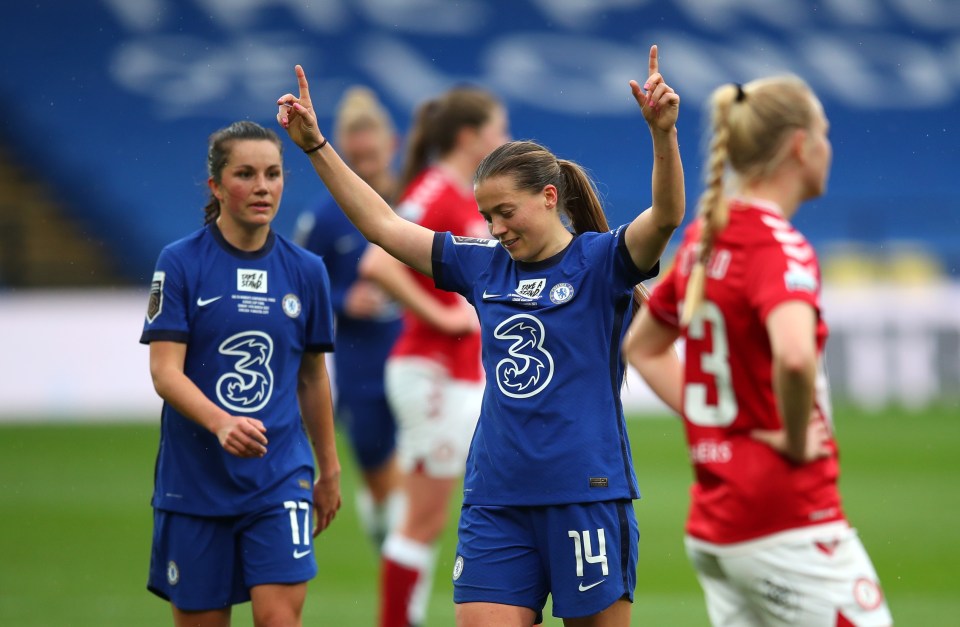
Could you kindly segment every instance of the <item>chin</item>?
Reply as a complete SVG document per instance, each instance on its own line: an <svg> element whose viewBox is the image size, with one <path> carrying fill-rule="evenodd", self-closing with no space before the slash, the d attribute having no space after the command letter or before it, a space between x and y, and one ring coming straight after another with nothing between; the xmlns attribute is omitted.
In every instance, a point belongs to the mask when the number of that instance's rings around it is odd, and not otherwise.
<svg viewBox="0 0 960 627"><path fill-rule="evenodd" d="M510 248L504 247L501 243L501 245L511 258L515 261L523 261L523 259L518 253L516 248Z"/></svg>

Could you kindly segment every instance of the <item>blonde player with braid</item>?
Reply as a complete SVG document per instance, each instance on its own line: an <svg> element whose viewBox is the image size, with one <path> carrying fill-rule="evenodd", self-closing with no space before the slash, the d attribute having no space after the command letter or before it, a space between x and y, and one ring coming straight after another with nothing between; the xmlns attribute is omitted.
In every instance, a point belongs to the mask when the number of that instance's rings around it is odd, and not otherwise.
<svg viewBox="0 0 960 627"><path fill-rule="evenodd" d="M712 95L712 132L705 190L698 206L698 218L687 229L673 268L654 291L648 305L631 326L624 344L625 355L665 403L682 415L695 478L686 530L686 548L705 594L712 625L880 626L893 624L873 565L843 511L837 486L838 460L822 358L827 331L820 304L820 272L814 249L789 222L801 203L824 193L831 159L828 124L820 103L805 82L790 75L721 86ZM678 361L672 344L683 337L682 359Z"/></svg>

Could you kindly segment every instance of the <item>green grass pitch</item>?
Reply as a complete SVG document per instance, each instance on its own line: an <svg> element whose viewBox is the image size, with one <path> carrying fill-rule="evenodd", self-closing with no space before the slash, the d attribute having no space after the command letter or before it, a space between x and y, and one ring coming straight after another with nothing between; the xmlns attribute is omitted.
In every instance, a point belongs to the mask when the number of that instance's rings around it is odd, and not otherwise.
<svg viewBox="0 0 960 627"><path fill-rule="evenodd" d="M0 427L0 625L40 626L171 625L169 606L144 590L151 533L150 493L158 430L154 423L98 425L9 425ZM960 625L960 599L956 585L960 554L960 536L955 529L960 513L960 464L960 409L954 405L916 412L888 410L876 414L844 409L836 413L842 472L841 486L848 516L858 530L880 574L897 625ZM690 476L678 421L662 417L630 421L635 462L644 498L635 504L641 529L640 565L633 624L648 626L707 624L700 591L682 550L682 531ZM343 445L345 503L333 526L318 539L316 554L321 573L310 583L304 625L373 626L376 614L377 560L357 525L352 494L357 474ZM428 623L430 627L453 625L452 570L456 505L441 550ZM252 625L247 605L234 609L234 625ZM561 625L548 612L545 625Z"/></svg>

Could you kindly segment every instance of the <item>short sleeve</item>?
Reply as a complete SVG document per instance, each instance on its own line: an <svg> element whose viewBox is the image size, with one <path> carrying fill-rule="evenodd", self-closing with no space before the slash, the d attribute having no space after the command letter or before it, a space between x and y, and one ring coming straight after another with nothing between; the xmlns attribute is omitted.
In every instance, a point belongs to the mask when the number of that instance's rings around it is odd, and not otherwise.
<svg viewBox="0 0 960 627"><path fill-rule="evenodd" d="M820 275L819 267L813 249L808 243L792 246L788 249L776 242L771 243L756 251L751 266L751 275L747 284L750 303L758 312L760 319L765 321L770 312L778 305L784 302L797 300L806 302L819 311Z"/></svg>
<svg viewBox="0 0 960 627"><path fill-rule="evenodd" d="M186 307L188 300L186 280L183 264L171 248L164 248L158 259L150 286L147 309L140 342L146 344L155 341L170 341L187 343L189 336L189 324Z"/></svg>
<svg viewBox="0 0 960 627"><path fill-rule="evenodd" d="M488 267L494 251L499 245L499 241L480 238L455 236L448 232L439 232L434 235L432 254L432 265L434 284L438 289L460 293L472 302L472 288L478 275Z"/></svg>
<svg viewBox="0 0 960 627"><path fill-rule="evenodd" d="M652 291L647 305L652 316L660 322L670 327L679 327L679 317L677 291L677 266L673 266Z"/></svg>
<svg viewBox="0 0 960 627"><path fill-rule="evenodd" d="M622 225L612 232L616 235L617 252L615 269L626 277L630 285L635 285L639 283L655 277L660 273L660 263L659 259L650 269L643 269L637 268L631 256L625 240L626 231L628 225Z"/></svg>
<svg viewBox="0 0 960 627"><path fill-rule="evenodd" d="M310 273L307 278L307 284L303 288L303 293L309 295L309 316L306 327L306 351L311 352L334 352L334 315L332 306L330 281L328 272L323 262L319 257L311 256L309 260Z"/></svg>

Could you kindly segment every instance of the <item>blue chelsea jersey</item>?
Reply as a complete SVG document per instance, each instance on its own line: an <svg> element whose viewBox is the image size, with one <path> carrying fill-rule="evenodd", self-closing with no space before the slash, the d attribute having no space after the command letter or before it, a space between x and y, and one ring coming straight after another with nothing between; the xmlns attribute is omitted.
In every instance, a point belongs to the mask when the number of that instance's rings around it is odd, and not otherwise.
<svg viewBox="0 0 960 627"><path fill-rule="evenodd" d="M297 396L298 373L304 352L328 352L333 350L333 328L327 271L319 258L271 232L262 250L244 253L227 243L214 223L164 248L156 265L141 342L172 341L187 344L184 372L208 398L232 415L258 418L267 427L268 453L262 458L243 459L224 452L217 437L164 403L153 500L155 508L197 515L215 516L247 513L284 500L312 500L313 452L301 420Z"/></svg>
<svg viewBox="0 0 960 627"><path fill-rule="evenodd" d="M631 317L632 290L636 284L657 274L659 263L647 273L635 268L624 241L625 226L607 233L586 233L576 236L565 250L549 259L536 263L514 262L498 242L436 234L432 259L436 286L463 294L477 309L482 328L482 358L487 380L481 413L468 456L464 486L464 503L488 505L547 505L598 501L639 497L620 396L624 367L620 354L621 341Z"/></svg>
<svg viewBox="0 0 960 627"><path fill-rule="evenodd" d="M401 308L391 301L376 319L356 318L345 313L346 294L358 279L358 263L368 245L362 235L343 213L333 199L326 199L311 210L303 213L298 220L293 241L321 257L329 273L331 288L331 299L336 321L335 328L335 341L337 348L334 358L338 400L367 400L373 398L385 398L383 366L402 328Z"/></svg>

